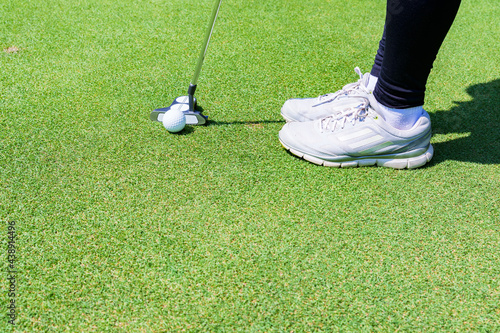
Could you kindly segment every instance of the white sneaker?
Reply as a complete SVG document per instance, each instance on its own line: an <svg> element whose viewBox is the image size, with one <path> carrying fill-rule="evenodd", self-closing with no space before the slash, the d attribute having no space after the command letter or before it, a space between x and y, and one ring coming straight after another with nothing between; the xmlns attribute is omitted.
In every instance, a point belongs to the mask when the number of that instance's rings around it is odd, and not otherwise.
<svg viewBox="0 0 500 333"><path fill-rule="evenodd" d="M293 154L315 164L334 167L348 167L376 165L398 169L413 169L424 165L432 159L434 149L430 143L431 133L431 127L429 115L424 111L413 127L407 130L399 130L389 125L375 110L378 105L372 94L369 101L365 99L364 103L353 109L320 119L306 122L287 122L279 133L279 139L283 146Z"/></svg>
<svg viewBox="0 0 500 333"><path fill-rule="evenodd" d="M353 108L359 105L372 92L367 88L370 77L370 73L362 74L357 66L354 71L359 75L360 79L356 82L347 85L337 92L320 96L316 98L292 99L286 101L281 110L281 114L287 122L298 121L298 122L314 120L326 117L341 111Z"/></svg>

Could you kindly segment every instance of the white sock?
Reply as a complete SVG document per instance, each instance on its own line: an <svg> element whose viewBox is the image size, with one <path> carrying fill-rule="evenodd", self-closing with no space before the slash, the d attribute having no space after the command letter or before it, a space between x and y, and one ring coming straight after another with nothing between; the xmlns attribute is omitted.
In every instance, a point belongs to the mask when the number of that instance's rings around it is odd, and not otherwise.
<svg viewBox="0 0 500 333"><path fill-rule="evenodd" d="M369 75L369 80L367 86L367 88L371 91L373 91L375 88L376 84L378 80L378 77L374 76L370 74Z"/></svg>
<svg viewBox="0 0 500 333"><path fill-rule="evenodd" d="M411 107L412 108L400 109L390 108L378 103L378 110L385 119L387 123L396 128L402 130L406 130L412 128L421 116L423 112L423 106Z"/></svg>

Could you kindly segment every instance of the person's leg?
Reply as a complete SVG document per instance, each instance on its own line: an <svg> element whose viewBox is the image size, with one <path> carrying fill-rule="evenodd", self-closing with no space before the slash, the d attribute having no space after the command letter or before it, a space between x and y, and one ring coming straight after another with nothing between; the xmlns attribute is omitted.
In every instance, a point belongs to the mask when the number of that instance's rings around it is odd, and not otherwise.
<svg viewBox="0 0 500 333"><path fill-rule="evenodd" d="M351 109L346 109L327 117L313 121L287 123L279 133L279 139L283 146L293 154L314 163L327 166L344 167L376 165L397 168L413 168L421 166L430 161L433 155L433 148L430 143L431 133L430 119L423 106L427 79L438 51L453 21L461 0L409 0L401 4L400 0L388 0L385 33L379 46L372 73L379 76L373 94L369 93L363 103Z"/></svg>
<svg viewBox="0 0 500 333"><path fill-rule="evenodd" d="M373 92L376 98L381 104L390 108L401 109L422 106L424 103L425 89L428 77L439 49L456 15L460 4L460 0L415 0L411 1L393 0L388 0L387 5L385 30L379 48L371 74L380 78Z"/></svg>
<svg viewBox="0 0 500 333"><path fill-rule="evenodd" d="M381 69L385 51L385 43L386 35L385 26L384 29L383 35L380 41L379 42L379 48L378 48L370 74L374 77L379 78Z"/></svg>

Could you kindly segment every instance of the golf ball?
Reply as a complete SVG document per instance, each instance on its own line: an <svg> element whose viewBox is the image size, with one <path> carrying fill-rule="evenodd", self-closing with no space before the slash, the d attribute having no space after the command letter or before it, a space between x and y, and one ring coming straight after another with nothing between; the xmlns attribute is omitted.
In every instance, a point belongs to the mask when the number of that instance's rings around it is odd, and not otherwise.
<svg viewBox="0 0 500 333"><path fill-rule="evenodd" d="M186 118L183 112L179 109L174 109L166 112L163 116L162 121L163 125L169 132L174 133L179 132L184 129L184 128L186 124Z"/></svg>

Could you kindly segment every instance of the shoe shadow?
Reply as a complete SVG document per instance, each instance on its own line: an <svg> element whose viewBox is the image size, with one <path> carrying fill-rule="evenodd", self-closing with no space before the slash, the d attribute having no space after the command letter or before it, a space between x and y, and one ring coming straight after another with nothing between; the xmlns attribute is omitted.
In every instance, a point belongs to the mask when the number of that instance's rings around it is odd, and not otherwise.
<svg viewBox="0 0 500 333"><path fill-rule="evenodd" d="M434 157L431 164L435 164L450 160L486 164L500 164L500 78L490 82L473 85L467 88L466 92L472 97L472 101L460 102L449 110L441 110L430 114L433 130L433 144L435 151Z"/></svg>
<svg viewBox="0 0 500 333"><path fill-rule="evenodd" d="M207 123L208 126L214 126L235 125L241 124L246 125L259 127L257 126L265 124L279 123L283 124L286 122L283 120L265 120L243 121L222 121L211 119L209 116ZM202 114L204 110L202 106L198 104L196 108L196 110L202 112Z"/></svg>

